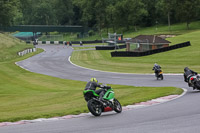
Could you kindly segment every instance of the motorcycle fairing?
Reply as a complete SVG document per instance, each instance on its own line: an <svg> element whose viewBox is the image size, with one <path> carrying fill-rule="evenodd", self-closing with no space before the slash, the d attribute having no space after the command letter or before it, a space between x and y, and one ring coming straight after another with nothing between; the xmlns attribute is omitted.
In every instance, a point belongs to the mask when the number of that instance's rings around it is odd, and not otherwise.
<svg viewBox="0 0 200 133"><path fill-rule="evenodd" d="M114 91L111 89L110 89L105 93L106 94L102 97L107 100L113 99L115 95L114 96Z"/></svg>

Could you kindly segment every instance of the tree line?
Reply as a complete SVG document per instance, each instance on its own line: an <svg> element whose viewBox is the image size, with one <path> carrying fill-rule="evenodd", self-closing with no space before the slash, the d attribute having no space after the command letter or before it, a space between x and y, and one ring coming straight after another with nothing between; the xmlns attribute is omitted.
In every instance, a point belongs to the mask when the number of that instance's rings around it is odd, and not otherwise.
<svg viewBox="0 0 200 133"><path fill-rule="evenodd" d="M136 31L138 26L145 26L143 27L152 26L158 24L169 24L169 31L171 23L185 22L188 29L191 21L200 20L200 0L0 0L0 26L25 25L81 25L86 27L95 28L99 31L103 29L107 29L112 28L114 32L117 29L123 27L126 31L133 27Z"/></svg>

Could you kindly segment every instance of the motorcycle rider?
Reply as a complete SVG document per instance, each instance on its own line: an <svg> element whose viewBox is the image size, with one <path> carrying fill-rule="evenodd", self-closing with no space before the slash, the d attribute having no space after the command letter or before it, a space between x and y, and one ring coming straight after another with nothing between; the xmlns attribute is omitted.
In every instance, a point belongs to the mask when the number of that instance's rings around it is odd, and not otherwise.
<svg viewBox="0 0 200 133"><path fill-rule="evenodd" d="M185 67L184 70L184 81L187 82L189 87L191 87L191 83L189 83L189 78L194 75L197 75L198 73L192 70L187 67Z"/></svg>
<svg viewBox="0 0 200 133"><path fill-rule="evenodd" d="M105 90L102 88L101 88L97 90L95 89L98 87L104 87L102 85L98 84L98 80L95 78L91 78L89 82L86 84L85 89L86 90L94 90L96 94L97 93L100 97L101 102L103 99L104 93L105 95Z"/></svg>
<svg viewBox="0 0 200 133"><path fill-rule="evenodd" d="M159 73L161 68L160 65L159 65L156 63L155 62L153 69L151 69L155 71L156 77L157 77Z"/></svg>

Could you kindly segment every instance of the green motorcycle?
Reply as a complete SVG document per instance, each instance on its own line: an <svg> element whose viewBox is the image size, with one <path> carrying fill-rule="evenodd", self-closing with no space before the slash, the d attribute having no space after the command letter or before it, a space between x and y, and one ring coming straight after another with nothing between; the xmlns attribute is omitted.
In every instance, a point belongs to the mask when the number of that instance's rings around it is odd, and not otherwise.
<svg viewBox="0 0 200 133"><path fill-rule="evenodd" d="M104 112L113 111L113 110L118 113L121 113L122 109L120 102L115 98L114 97L114 93L113 89L109 86L102 86L101 89L102 87L105 91L106 92L104 96L103 95L103 100L101 100L99 99L99 95L93 90L85 90L83 91L84 97L87 102L87 105L90 112L95 116L100 116L102 112Z"/></svg>

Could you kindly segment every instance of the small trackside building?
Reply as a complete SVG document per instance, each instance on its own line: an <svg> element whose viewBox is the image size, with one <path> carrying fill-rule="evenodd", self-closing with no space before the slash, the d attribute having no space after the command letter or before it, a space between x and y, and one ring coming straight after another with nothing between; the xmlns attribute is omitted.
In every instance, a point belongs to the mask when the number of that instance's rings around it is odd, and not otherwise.
<svg viewBox="0 0 200 133"><path fill-rule="evenodd" d="M126 51L142 52L150 50L158 49L159 48L168 47L171 42L164 39L155 35L139 35L134 38L130 39L131 40L126 41Z"/></svg>

